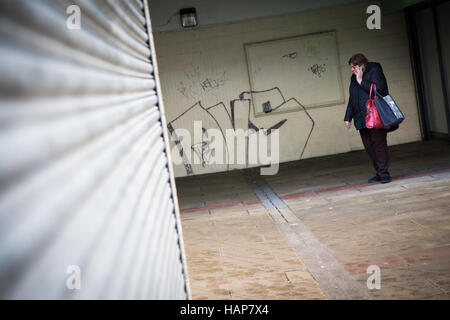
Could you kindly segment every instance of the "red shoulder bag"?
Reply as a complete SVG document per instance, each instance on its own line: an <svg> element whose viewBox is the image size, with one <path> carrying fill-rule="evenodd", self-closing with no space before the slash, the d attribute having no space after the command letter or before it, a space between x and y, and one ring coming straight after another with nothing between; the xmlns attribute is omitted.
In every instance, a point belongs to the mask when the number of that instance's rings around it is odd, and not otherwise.
<svg viewBox="0 0 450 320"><path fill-rule="evenodd" d="M376 84L372 83L370 88L369 99L366 104L367 111L366 116L366 127L369 129L389 129L390 127L383 124L377 110L376 106L373 99L377 99L377 96L374 92L374 96L372 99L372 88L373 86L376 91Z"/></svg>

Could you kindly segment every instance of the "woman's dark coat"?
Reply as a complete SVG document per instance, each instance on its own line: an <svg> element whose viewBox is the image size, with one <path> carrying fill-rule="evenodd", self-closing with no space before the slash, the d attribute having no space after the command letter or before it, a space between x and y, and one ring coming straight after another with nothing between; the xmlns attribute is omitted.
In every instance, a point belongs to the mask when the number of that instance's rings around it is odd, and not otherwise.
<svg viewBox="0 0 450 320"><path fill-rule="evenodd" d="M355 127L358 130L365 128L366 108L366 103L369 98L369 95L371 83L375 83L379 94L385 96L389 94L387 82L380 64L376 62L369 62L363 74L363 78L361 84L358 83L354 74L351 77L350 86L349 90L350 94L349 100L344 120L350 122L353 118ZM387 131L392 131L398 128L398 126L392 128Z"/></svg>

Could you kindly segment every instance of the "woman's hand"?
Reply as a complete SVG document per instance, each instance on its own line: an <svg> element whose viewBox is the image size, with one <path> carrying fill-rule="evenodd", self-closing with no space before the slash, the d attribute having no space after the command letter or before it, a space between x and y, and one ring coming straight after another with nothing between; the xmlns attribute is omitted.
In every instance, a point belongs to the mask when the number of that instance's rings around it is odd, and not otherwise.
<svg viewBox="0 0 450 320"><path fill-rule="evenodd" d="M360 84L361 84L363 76L364 70L363 72L363 67L361 66L359 66L356 71L355 76L356 74L356 79L359 85Z"/></svg>
<svg viewBox="0 0 450 320"><path fill-rule="evenodd" d="M347 121L344 122L346 127L349 129L351 128L351 122Z"/></svg>

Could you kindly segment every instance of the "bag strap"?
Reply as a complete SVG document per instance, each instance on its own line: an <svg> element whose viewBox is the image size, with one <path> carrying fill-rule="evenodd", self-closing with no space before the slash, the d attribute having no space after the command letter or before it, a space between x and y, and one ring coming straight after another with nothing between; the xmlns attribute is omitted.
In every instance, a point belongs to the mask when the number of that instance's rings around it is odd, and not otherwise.
<svg viewBox="0 0 450 320"><path fill-rule="evenodd" d="M384 99L384 97L378 92L376 88L376 84L374 83L371 84L375 87L374 88L375 98L378 98L376 97L377 95L382 99Z"/></svg>
<svg viewBox="0 0 450 320"><path fill-rule="evenodd" d="M383 99L384 97L377 91L375 91L375 94L379 96L379 97Z"/></svg>
<svg viewBox="0 0 450 320"><path fill-rule="evenodd" d="M376 89L376 85L375 83L371 83L370 91L369 95L369 99L372 99L372 86L374 89L374 99L378 98L377 97L376 94L378 94L377 90Z"/></svg>

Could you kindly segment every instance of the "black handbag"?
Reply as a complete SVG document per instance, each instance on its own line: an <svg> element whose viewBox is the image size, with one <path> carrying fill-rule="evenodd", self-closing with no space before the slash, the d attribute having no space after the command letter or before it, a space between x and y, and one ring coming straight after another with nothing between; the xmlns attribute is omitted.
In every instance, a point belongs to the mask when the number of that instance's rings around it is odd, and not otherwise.
<svg viewBox="0 0 450 320"><path fill-rule="evenodd" d="M396 126L400 124L405 118L399 107L397 105L394 100L389 94L384 97L379 94L376 89L376 85L374 85L375 93L382 99L374 99L374 102L381 120L385 126Z"/></svg>

